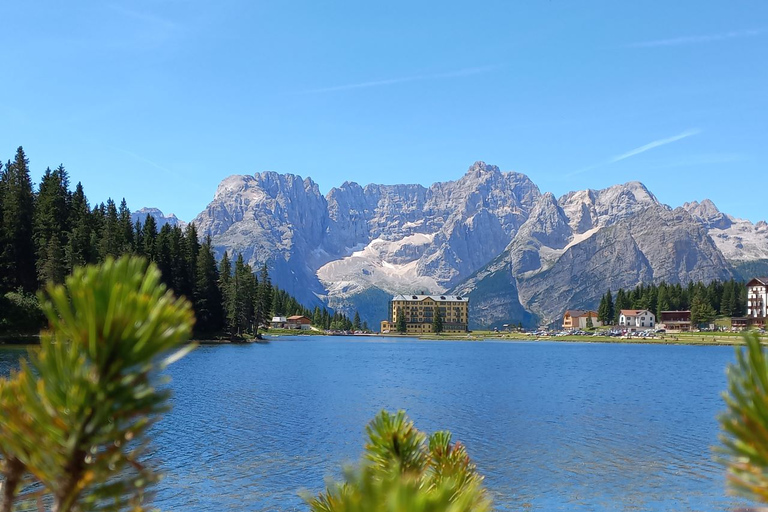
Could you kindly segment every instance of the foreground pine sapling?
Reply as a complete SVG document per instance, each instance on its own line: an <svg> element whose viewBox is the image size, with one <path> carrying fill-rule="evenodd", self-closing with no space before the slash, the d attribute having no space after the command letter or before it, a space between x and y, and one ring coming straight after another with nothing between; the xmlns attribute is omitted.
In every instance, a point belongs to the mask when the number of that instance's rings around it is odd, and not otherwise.
<svg viewBox="0 0 768 512"><path fill-rule="evenodd" d="M102 510L142 510L146 490L158 479L147 463L147 430L168 408L169 390L159 388L158 372L191 349L189 345L174 352L190 335L194 321L191 305L185 299L178 299L161 283L159 270L139 257L123 257L118 260L109 259L101 265L79 268L61 285L49 285L40 296L41 306L48 320L50 330L42 333L40 351L31 351L30 363L22 362L20 370L7 379L0 380L0 459L3 481L0 496L0 512L6 512L23 505L50 508L55 512Z"/></svg>
<svg viewBox="0 0 768 512"><path fill-rule="evenodd" d="M740 348L736 350L737 362L728 368L728 390L724 395L728 410L719 417L722 430L721 439L722 446L717 449L719 460L727 467L727 481L731 493L768 505L768 362L760 344L757 334L751 333L744 337L746 344L746 351Z"/></svg>
<svg viewBox="0 0 768 512"><path fill-rule="evenodd" d="M491 501L482 485L482 477L478 474L465 449L459 442L451 444L451 434L447 432L438 432L428 437L416 429L403 411L393 414L382 411L366 428L369 440L366 445L363 463L358 470L347 470L344 482L330 484L325 492L306 500L313 512L483 512L491 510Z"/></svg>

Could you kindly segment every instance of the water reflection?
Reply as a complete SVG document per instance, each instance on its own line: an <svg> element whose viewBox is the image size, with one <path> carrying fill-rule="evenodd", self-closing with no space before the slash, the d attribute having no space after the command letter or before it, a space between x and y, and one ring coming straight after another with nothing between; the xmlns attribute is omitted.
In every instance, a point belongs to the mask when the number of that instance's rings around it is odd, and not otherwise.
<svg viewBox="0 0 768 512"><path fill-rule="evenodd" d="M725 496L722 469L713 463L710 447L717 443L716 414L723 408L720 394L726 385L724 369L733 358L733 349L726 347L480 342L423 342L412 340L307 338L280 339L267 345L203 346L171 368L174 409L156 428L155 452L167 474L159 488L155 505L165 510L306 510L298 493L303 488L317 493L328 476L339 478L342 464L358 460L364 439L363 426L381 409L405 409L421 430L450 429L465 444L484 475L498 510L568 510L601 511L638 510L721 511L738 504ZM0 350L0 373L23 352Z"/></svg>

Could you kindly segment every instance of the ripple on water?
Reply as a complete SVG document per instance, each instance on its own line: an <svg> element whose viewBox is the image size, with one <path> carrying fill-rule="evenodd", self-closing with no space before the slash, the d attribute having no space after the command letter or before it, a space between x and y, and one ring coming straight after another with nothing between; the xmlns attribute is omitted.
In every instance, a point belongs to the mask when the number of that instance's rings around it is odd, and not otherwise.
<svg viewBox="0 0 768 512"><path fill-rule="evenodd" d="M156 492L155 505L164 510L305 510L299 491L319 492L327 477L340 478L342 464L358 461L364 441L364 425L381 409L405 409L422 431L448 429L466 446L484 476L498 510L661 511L722 511L737 505L725 496L722 469L712 461L711 447L717 443L716 414L723 408L720 394L725 387L725 367L733 358L733 350L727 347L475 342L428 342L382 339L284 338L266 345L203 346L170 368L174 392L172 412L155 427L154 453L166 475ZM0 373L6 374L22 352L0 350Z"/></svg>

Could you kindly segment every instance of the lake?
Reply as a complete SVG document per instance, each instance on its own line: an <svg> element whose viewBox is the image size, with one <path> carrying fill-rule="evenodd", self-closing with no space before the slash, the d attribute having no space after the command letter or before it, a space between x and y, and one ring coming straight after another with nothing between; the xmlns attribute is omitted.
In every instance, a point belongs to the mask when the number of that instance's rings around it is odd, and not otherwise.
<svg viewBox="0 0 768 512"><path fill-rule="evenodd" d="M372 338L284 337L266 344L203 346L171 367L174 409L156 427L155 455L167 475L156 490L155 505L164 510L306 510L299 491L319 492L328 477L340 478L342 465L359 461L365 439L364 426L380 409L405 410L421 431L449 430L468 448L492 495L496 510L641 511L724 511L742 503L725 495L724 470L713 461L711 447L717 443L717 414L725 408L720 394L726 388L725 367L735 359L732 347L532 342L419 341L412 339ZM23 352L15 348L0 349L0 372L5 374Z"/></svg>

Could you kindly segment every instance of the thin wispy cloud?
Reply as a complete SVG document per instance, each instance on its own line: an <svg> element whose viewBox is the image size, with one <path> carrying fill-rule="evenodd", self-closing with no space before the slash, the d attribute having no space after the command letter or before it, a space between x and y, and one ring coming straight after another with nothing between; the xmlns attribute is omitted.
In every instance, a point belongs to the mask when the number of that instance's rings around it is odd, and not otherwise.
<svg viewBox="0 0 768 512"><path fill-rule="evenodd" d="M146 11L141 11L130 9L120 5L112 4L108 6L114 11L126 17L142 23L154 26L169 31L177 30L180 26L178 24L167 19Z"/></svg>
<svg viewBox="0 0 768 512"><path fill-rule="evenodd" d="M588 171L624 160L635 156L658 147L673 143L701 133L701 129L689 129L677 135L662 139L656 140L630 150L624 153L614 156L603 162L582 168L566 175L566 177L570 177L581 174Z"/></svg>
<svg viewBox="0 0 768 512"><path fill-rule="evenodd" d="M607 163L614 163L648 151L652 149L678 141L700 133L702 130L694 129L692 130L687 130L677 135L667 138L654 141L631 150L625 153L616 156L610 159Z"/></svg>
<svg viewBox="0 0 768 512"><path fill-rule="evenodd" d="M732 39L754 37L762 35L768 31L764 28L759 29L750 29L731 31L722 33L705 35L691 36L685 36L673 38L639 42L627 45L632 48L647 48L667 46L673 46L699 44Z"/></svg>
<svg viewBox="0 0 768 512"><path fill-rule="evenodd" d="M484 66L480 67L468 68L442 73L428 74L377 80L347 84L315 89L300 91L299 94L306 94L323 93L384 86L420 81L444 79L461 77L482 74L499 69L502 66Z"/></svg>

